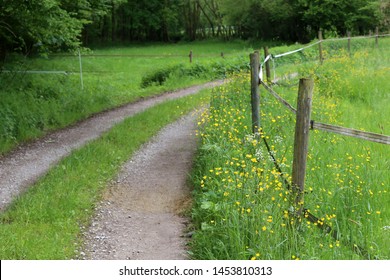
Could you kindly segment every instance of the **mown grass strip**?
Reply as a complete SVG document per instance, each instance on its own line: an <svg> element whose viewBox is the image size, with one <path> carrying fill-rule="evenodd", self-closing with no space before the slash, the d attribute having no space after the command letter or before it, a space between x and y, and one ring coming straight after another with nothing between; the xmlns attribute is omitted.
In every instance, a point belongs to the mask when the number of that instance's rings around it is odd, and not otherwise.
<svg viewBox="0 0 390 280"><path fill-rule="evenodd" d="M64 159L45 176L12 204L7 211L0 215L0 259L69 259L75 257L75 252L81 244L82 239L80 227L87 225L93 213L95 204L99 201L102 191L119 170L121 166L140 146L146 142L162 128L202 104L209 94L207 90L198 94L163 103L125 120L106 133L100 138L91 142Z"/></svg>

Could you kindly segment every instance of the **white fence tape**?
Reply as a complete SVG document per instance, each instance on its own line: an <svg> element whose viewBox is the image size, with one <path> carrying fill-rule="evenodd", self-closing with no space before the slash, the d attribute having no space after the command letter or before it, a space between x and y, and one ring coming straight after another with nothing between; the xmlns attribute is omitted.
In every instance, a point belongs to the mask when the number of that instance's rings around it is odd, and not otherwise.
<svg viewBox="0 0 390 280"><path fill-rule="evenodd" d="M285 56L299 52L304 50L308 48L310 48L318 44L323 41L322 39L322 41L318 41L309 45L303 47L296 50L291 51L284 53L272 56L275 58L277 58Z"/></svg>

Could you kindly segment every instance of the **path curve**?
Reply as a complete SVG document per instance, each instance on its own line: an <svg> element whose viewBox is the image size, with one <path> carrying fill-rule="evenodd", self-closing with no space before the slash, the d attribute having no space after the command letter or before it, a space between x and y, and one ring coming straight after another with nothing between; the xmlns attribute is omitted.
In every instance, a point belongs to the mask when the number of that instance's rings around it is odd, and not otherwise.
<svg viewBox="0 0 390 280"><path fill-rule="evenodd" d="M164 128L159 134L146 144L126 163L113 183L106 191L103 200L95 211L96 215L91 224L90 228L84 233L86 241L84 251L79 253L80 258L98 260L152 260L187 259L185 231L188 220L181 215L181 211L191 205L190 188L187 183L197 145L195 134L196 126L196 117L193 113Z"/></svg>
<svg viewBox="0 0 390 280"><path fill-rule="evenodd" d="M0 157L0 211L5 210L12 200L35 182L38 178L47 173L50 168L73 150L85 145L89 141L96 139L113 126L126 118L167 100L174 99L199 92L201 89L214 87L223 83L223 81L217 81L204 84L173 92L168 93L142 100L108 111L98 114L88 119L68 128L52 133L31 143L21 146L14 151L7 155Z"/></svg>

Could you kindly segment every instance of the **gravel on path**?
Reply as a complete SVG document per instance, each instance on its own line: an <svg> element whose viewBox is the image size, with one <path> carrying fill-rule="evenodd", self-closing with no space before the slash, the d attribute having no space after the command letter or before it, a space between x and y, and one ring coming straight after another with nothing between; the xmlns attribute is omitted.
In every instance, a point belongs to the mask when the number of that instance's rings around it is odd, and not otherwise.
<svg viewBox="0 0 390 280"><path fill-rule="evenodd" d="M108 111L93 116L68 128L52 133L42 138L28 144L22 145L12 152L4 156L0 156L0 211L5 210L15 197L19 195L36 181L40 177L45 174L54 165L73 150L85 145L87 142L97 138L117 123L133 115L164 101L177 98L196 93L202 89L221 85L222 81L209 83L180 90L145 99Z"/></svg>
<svg viewBox="0 0 390 280"><path fill-rule="evenodd" d="M96 215L92 222L90 227L84 234L86 242L83 251L79 253L80 258L98 260L152 260L187 259L185 231L188 220L179 213L189 205L191 191L187 181L188 173L191 169L194 155L197 147L197 142L195 134L196 124L196 117L193 113L162 129L159 134L146 144L125 164L117 177L104 195L104 199L96 209Z"/></svg>

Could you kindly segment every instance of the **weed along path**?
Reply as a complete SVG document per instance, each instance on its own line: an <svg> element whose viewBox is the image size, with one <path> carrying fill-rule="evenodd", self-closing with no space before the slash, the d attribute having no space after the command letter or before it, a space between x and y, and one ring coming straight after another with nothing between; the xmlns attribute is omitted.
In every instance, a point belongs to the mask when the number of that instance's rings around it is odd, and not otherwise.
<svg viewBox="0 0 390 280"><path fill-rule="evenodd" d="M190 114L165 128L147 144L142 147L123 167L120 173L112 185L106 192L103 200L96 210L96 215L89 230L85 233L86 241L85 251L81 253L82 258L99 260L106 259L121 259L143 259L186 259L185 246L186 240L183 236L187 221L181 213L189 204L190 189L187 184L188 173L191 168L193 157L197 147L195 134L196 124L196 118L195 114Z"/></svg>
<svg viewBox="0 0 390 280"><path fill-rule="evenodd" d="M73 150L82 146L88 142L99 137L103 133L111 128L112 126L126 118L142 111L164 101L196 93L202 89L216 86L222 83L222 81L196 86L146 99L112 110L98 114L69 128L50 134L43 138L29 144L21 146L13 152L5 156L0 157L0 211L4 210L11 202L12 200L48 171L54 164L67 155Z"/></svg>

